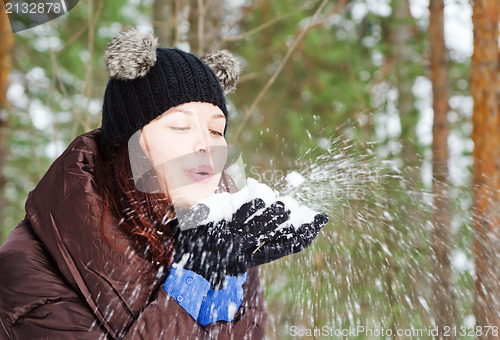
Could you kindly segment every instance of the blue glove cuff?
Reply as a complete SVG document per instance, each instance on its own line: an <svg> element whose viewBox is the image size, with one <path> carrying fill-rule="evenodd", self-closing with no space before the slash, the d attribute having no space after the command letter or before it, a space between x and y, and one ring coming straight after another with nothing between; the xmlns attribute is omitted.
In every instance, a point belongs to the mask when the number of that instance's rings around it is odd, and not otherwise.
<svg viewBox="0 0 500 340"><path fill-rule="evenodd" d="M228 321L232 321L238 309L241 305L243 298L243 290L242 286L246 279L246 272L243 275L238 277L230 276L226 276L226 283L222 289L218 290L214 290L210 289L207 293L207 295L203 300L197 320L200 324L205 325L221 320Z"/></svg>
<svg viewBox="0 0 500 340"><path fill-rule="evenodd" d="M210 289L210 283L201 276L194 272L183 268L174 262L172 266L169 274L163 286L164 290L180 304L195 320L197 319L202 302L207 293Z"/></svg>
<svg viewBox="0 0 500 340"><path fill-rule="evenodd" d="M242 286L246 279L246 273L239 277L226 276L226 281L222 289L218 290L212 290L208 281L200 275L192 271L183 268L174 262L172 266L169 274L163 286L164 290L172 297L196 320L203 325L222 320L225 321L232 321L236 312L242 303L243 297L243 290Z"/></svg>

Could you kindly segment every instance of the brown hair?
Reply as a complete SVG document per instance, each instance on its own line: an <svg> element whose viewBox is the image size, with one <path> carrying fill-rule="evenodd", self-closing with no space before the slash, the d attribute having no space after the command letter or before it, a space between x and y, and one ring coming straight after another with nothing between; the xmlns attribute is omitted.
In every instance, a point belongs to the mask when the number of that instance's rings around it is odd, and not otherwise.
<svg viewBox="0 0 500 340"><path fill-rule="evenodd" d="M117 150L107 157L101 156L97 158L96 171L96 182L103 201L103 212L110 212L112 216L119 220L119 227L134 243L135 251L149 259L155 265L163 265L169 268L173 260L173 249L174 234L173 225L174 211L170 200L165 193L146 193L137 189L133 178L130 164L128 148L128 143L123 143ZM107 238L102 217L101 222L101 229Z"/></svg>

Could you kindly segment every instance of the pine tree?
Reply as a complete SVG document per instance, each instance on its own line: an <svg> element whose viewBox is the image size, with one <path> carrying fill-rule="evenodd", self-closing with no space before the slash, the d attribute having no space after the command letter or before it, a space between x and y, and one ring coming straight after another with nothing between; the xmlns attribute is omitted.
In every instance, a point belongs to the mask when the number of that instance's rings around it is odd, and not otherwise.
<svg viewBox="0 0 500 340"><path fill-rule="evenodd" d="M499 287L500 275L499 261L500 257L500 244L499 240L500 222L500 81L499 49L498 45L499 31L500 3L496 0L475 0L473 10L474 38L474 51L471 63L471 91L474 102L473 114L474 168L474 252L476 264L476 280L475 313L477 326L500 326L500 291ZM491 336L484 333L478 337L487 339Z"/></svg>

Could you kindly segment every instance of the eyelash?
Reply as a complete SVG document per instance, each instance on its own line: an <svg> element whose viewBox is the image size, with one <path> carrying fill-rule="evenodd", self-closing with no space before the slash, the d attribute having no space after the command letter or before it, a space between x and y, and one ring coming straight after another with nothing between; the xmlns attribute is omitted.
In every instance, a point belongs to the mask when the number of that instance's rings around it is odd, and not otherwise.
<svg viewBox="0 0 500 340"><path fill-rule="evenodd" d="M178 131L186 131L190 128L188 127L171 127L171 129ZM221 136L222 138L223 134L223 133L213 130L209 131L213 134L218 135L216 136Z"/></svg>

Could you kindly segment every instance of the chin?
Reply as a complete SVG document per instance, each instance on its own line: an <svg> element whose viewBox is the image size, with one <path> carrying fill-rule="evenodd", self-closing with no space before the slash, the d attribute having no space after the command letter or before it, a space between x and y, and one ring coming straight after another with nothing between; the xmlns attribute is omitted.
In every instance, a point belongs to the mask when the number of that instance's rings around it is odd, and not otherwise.
<svg viewBox="0 0 500 340"><path fill-rule="evenodd" d="M207 183L203 183L199 182L189 185L177 190L174 190L171 194L173 198L174 204L183 207L189 207L194 205L203 199L209 197L214 194L217 187L218 182L214 180Z"/></svg>

